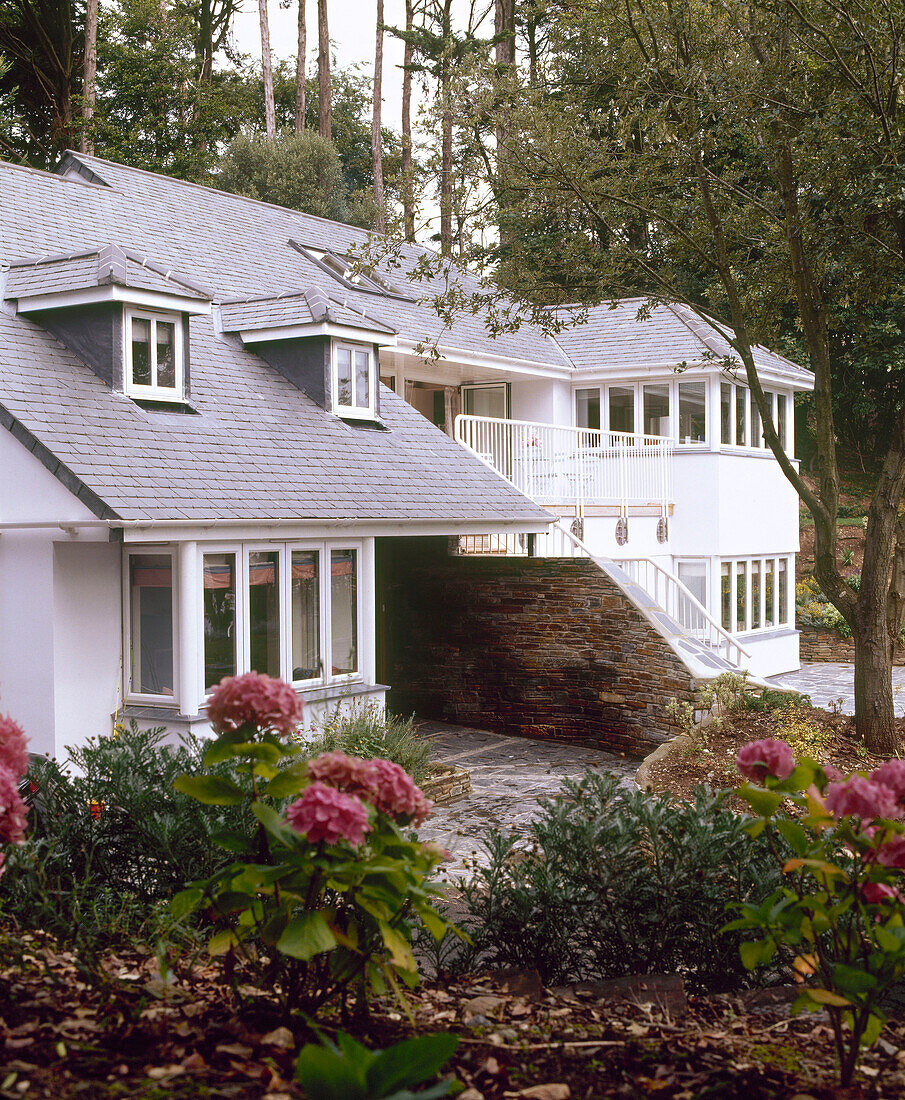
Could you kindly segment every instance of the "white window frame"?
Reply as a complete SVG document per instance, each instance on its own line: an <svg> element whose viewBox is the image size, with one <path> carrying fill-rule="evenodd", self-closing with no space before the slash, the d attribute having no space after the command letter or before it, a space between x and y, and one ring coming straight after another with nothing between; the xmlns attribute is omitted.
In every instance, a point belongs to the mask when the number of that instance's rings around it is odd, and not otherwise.
<svg viewBox="0 0 905 1100"><path fill-rule="evenodd" d="M371 345L351 343L344 341L333 341L331 363L332 408L334 413L343 418L375 420L376 389L379 379L376 369L374 349ZM355 353L365 352L368 356L368 405L341 405L338 400L338 356L341 349L349 352L353 401L356 395Z"/></svg>
<svg viewBox="0 0 905 1100"><path fill-rule="evenodd" d="M721 448L731 447L738 450L768 452L770 449L763 435L763 423L748 386L740 382L721 377L719 384L729 386L731 393L730 441L722 441L722 425L720 424L719 440ZM770 388L764 391L769 401L771 416L777 436L781 438L779 423L779 410L781 404L784 409L785 440L782 442L785 453L789 453L789 395L786 391ZM739 388L745 393L745 418L747 443L737 444L736 403ZM751 438L755 414L761 424L757 442Z"/></svg>
<svg viewBox="0 0 905 1100"><path fill-rule="evenodd" d="M124 337L125 391L128 396L149 400L173 402L184 402L184 341L183 316L179 313L168 313L127 307L124 311ZM151 337L150 350L153 384L149 386L136 384L133 380L132 337L132 324L135 319L150 321ZM174 367L175 385L171 387L157 386L156 327L158 321L174 324Z"/></svg>
<svg viewBox="0 0 905 1100"><path fill-rule="evenodd" d="M151 544L146 546L130 545L122 557L123 620L123 693L126 704L142 704L160 706L179 710L181 686L179 680L180 662L178 622L181 610L179 601L178 562L175 548L168 545ZM133 610L131 579L131 557L144 555L167 556L171 561L172 600L173 696L132 691L133 665L132 642L133 630L132 626Z"/></svg>
<svg viewBox="0 0 905 1100"><path fill-rule="evenodd" d="M730 611L730 623L727 627L722 621L722 589L719 590L720 603L719 614L715 616L729 633L755 636L770 631L795 628L795 598L794 587L795 555L790 553L766 555L754 555L720 559L720 585L722 585L722 565L729 565ZM746 613L746 628L738 630L737 613L737 580L740 565L744 565L746 576L745 609ZM759 627L752 628L752 562L759 563L760 588L758 612ZM766 561L772 562L773 604L773 622L766 623ZM779 622L780 595L779 576L779 562L786 561L785 596L787 621Z"/></svg>

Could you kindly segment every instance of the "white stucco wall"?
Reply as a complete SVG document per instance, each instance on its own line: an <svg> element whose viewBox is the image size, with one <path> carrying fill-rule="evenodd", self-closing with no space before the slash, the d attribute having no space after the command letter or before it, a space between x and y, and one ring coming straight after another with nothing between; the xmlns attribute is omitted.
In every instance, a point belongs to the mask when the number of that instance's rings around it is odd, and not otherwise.
<svg viewBox="0 0 905 1100"><path fill-rule="evenodd" d="M53 548L53 603L54 635L53 639L55 752L62 759L65 746L84 743L88 738L109 734L112 725L111 717L120 702L122 629L121 624L121 545L116 543L85 543L57 542Z"/></svg>
<svg viewBox="0 0 905 1100"><path fill-rule="evenodd" d="M6 429L0 427L0 522L26 522L91 520L95 518L86 506L79 500L55 477Z"/></svg>
<svg viewBox="0 0 905 1100"><path fill-rule="evenodd" d="M511 380L510 395L511 417L517 420L534 421L544 423L571 424L572 415L571 408L571 384L568 380L552 379L515 378Z"/></svg>

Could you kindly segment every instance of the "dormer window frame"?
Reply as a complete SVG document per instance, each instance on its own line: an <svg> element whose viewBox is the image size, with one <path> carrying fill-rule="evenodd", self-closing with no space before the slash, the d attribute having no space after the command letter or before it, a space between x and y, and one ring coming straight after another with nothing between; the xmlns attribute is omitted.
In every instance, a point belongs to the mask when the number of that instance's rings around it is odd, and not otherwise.
<svg viewBox="0 0 905 1100"><path fill-rule="evenodd" d="M185 402L185 392L184 315L178 312L125 305L123 316L124 350L124 393L133 399L180 404ZM148 385L134 382L133 345L133 324L134 320L147 321L150 326L149 359L152 383ZM173 324L174 386L162 386L158 384L158 365L156 332L158 323Z"/></svg>
<svg viewBox="0 0 905 1100"><path fill-rule="evenodd" d="M334 339L332 343L331 356L331 392L333 413L342 419L354 419L376 421L376 357L374 347L370 344ZM365 353L368 357L368 400L366 404L360 402L348 405L339 402L339 392L340 355L343 351L348 353L351 377L350 381L353 403L358 395L356 356Z"/></svg>

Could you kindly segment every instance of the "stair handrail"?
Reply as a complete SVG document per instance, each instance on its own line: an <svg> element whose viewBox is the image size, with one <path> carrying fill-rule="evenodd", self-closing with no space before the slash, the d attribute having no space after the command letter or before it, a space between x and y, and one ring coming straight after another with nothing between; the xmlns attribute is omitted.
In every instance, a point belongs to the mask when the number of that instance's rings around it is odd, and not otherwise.
<svg viewBox="0 0 905 1100"><path fill-rule="evenodd" d="M680 579L649 558L632 558L618 559L612 558L611 561L622 568L623 564L631 561L644 562L649 565L664 578L666 584L688 601L710 628L712 633L722 640L727 649L727 654L733 649L737 651L738 657L735 663L741 666L741 656L751 658L751 653L718 623L709 612ZM587 545L558 519L554 525L567 540L582 553L593 560L597 560L600 556L593 553Z"/></svg>

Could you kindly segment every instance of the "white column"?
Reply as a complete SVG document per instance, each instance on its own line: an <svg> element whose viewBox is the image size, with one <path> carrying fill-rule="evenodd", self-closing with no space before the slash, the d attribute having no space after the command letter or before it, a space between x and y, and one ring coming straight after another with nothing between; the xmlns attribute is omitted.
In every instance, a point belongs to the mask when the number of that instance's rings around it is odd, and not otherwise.
<svg viewBox="0 0 905 1100"><path fill-rule="evenodd" d="M201 671L202 622L203 621L200 558L197 541L180 542L177 547L177 562L178 584L177 601L178 615L177 646L179 669L179 698L181 714L193 716L199 713L203 690Z"/></svg>
<svg viewBox="0 0 905 1100"><path fill-rule="evenodd" d="M713 374L708 379L708 416L707 429L709 433L709 450L718 452L720 448L721 432L721 374Z"/></svg>

